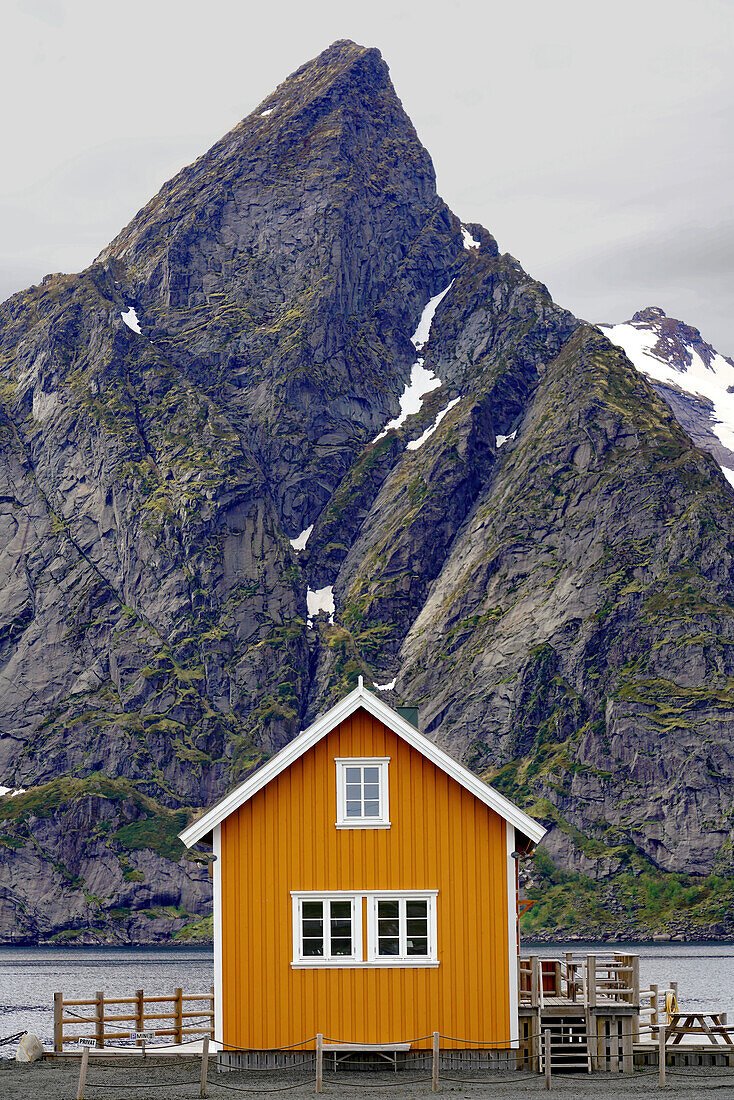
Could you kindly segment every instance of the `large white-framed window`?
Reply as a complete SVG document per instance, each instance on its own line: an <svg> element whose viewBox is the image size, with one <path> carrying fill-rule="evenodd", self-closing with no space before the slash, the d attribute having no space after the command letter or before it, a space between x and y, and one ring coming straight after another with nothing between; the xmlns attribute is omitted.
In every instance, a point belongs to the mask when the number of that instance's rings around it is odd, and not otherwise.
<svg viewBox="0 0 734 1100"><path fill-rule="evenodd" d="M325 893L304 892L292 894L293 928L293 966L347 966L362 962L362 895L351 892L339 892Z"/></svg>
<svg viewBox="0 0 734 1100"><path fill-rule="evenodd" d="M438 966L437 945L437 891L384 891L367 894L367 959L370 964L384 966Z"/></svg>
<svg viewBox="0 0 734 1100"><path fill-rule="evenodd" d="M390 828L389 801L388 758L336 758L337 817L336 824L337 828Z"/></svg>

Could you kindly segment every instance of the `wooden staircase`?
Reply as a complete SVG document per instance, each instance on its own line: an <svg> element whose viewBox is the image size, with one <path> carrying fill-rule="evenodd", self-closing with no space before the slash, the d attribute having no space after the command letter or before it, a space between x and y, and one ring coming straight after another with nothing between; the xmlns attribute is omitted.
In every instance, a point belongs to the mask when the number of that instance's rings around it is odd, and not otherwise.
<svg viewBox="0 0 734 1100"><path fill-rule="evenodd" d="M551 1039L550 1059L552 1073L591 1073L591 1058L587 1040L586 1023L584 1019L577 1016L559 1017L542 1020L543 1038L546 1031L550 1031ZM541 1071L545 1070L545 1041L540 1043Z"/></svg>

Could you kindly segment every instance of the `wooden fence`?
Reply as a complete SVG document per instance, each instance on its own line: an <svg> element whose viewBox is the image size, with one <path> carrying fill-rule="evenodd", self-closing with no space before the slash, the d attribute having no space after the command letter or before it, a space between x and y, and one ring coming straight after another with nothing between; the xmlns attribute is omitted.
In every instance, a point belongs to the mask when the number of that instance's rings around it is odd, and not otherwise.
<svg viewBox="0 0 734 1100"><path fill-rule="evenodd" d="M146 996L143 990L137 990L134 996L121 998L106 998L103 992L97 992L92 999L78 1000L66 999L60 992L54 993L54 1052L62 1052L64 1045L83 1039L93 1039L97 1048L103 1048L109 1040L133 1039L137 1045L143 1045L147 1038L168 1037L177 1045L188 1040L191 1035L214 1038L214 990L212 986L209 992L200 994L184 994L180 987L170 996Z"/></svg>
<svg viewBox="0 0 734 1100"><path fill-rule="evenodd" d="M593 954L575 958L569 951L563 958L546 959L538 956L520 957L518 963L519 1006L545 1007L547 1001L562 1000L571 1004L577 1003L591 1007L612 1003L636 1006L640 1004L639 956L617 953L607 956Z"/></svg>

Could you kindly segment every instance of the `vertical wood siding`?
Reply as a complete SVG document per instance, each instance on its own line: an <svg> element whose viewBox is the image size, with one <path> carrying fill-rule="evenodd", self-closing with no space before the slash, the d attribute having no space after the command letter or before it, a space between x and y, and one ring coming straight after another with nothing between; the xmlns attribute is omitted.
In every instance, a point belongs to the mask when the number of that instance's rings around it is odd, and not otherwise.
<svg viewBox="0 0 734 1100"><path fill-rule="evenodd" d="M293 1044L321 1032L330 1040L375 1043L409 1040L440 1030L445 1035L481 1043L509 1041L509 974L507 877L504 820L361 708L222 823L222 885L224 1042L238 1047L268 1049ZM292 968L292 890L369 890L437 889L438 968ZM335 756L389 756L390 829L336 829ZM363 935L366 940L366 913L363 908Z"/></svg>

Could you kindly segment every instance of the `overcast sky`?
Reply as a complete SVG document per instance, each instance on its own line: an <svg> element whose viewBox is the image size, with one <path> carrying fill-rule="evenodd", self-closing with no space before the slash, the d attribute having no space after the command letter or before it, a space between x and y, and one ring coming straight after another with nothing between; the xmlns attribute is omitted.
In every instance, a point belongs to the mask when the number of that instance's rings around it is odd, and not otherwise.
<svg viewBox="0 0 734 1100"><path fill-rule="evenodd" d="M297 0L205 0L3 0L0 18L0 77L3 100L3 170L0 176L0 299L55 270L74 271L86 266L168 177L201 153L263 99L286 75L340 37L379 47L391 70L393 82L436 166L440 193L463 220L482 222L531 274L545 282L558 302L590 321L621 321L650 303L696 326L721 352L734 356L734 217L731 204L734 179L734 0L444 0L440 5L406 0Z"/></svg>

